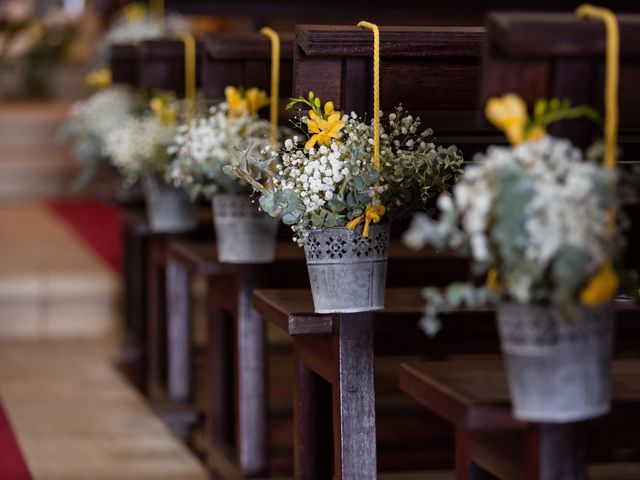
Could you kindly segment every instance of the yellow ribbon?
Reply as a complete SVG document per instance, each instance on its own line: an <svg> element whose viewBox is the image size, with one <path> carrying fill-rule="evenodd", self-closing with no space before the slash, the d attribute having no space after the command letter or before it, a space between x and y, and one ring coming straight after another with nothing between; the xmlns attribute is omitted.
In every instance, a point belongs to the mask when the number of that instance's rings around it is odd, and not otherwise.
<svg viewBox="0 0 640 480"><path fill-rule="evenodd" d="M380 101L379 97L380 87L380 37L378 25L365 21L360 21L356 26L370 29L373 33L374 42L373 49L373 99L374 121L374 157L373 161L375 170L380 171L381 166L380 163Z"/></svg>
<svg viewBox="0 0 640 480"><path fill-rule="evenodd" d="M196 41L194 35L190 33L185 33L182 37L184 45L185 89L185 97L187 101L187 118L191 119L195 116L196 94Z"/></svg>
<svg viewBox="0 0 640 480"><path fill-rule="evenodd" d="M151 8L152 11L159 21L160 21L164 23L164 19L165 15L164 14L164 0L150 0L150 4Z"/></svg>
<svg viewBox="0 0 640 480"><path fill-rule="evenodd" d="M276 144L278 133L278 119L279 97L280 42L280 38L279 34L269 27L265 27L260 30L260 34L270 38L272 51L271 58L271 92L270 115L271 137L272 146Z"/></svg>
<svg viewBox="0 0 640 480"><path fill-rule="evenodd" d="M603 21L606 31L606 40L605 53L606 59L605 90L605 143L604 166L613 170L617 162L617 141L619 114L618 109L619 57L620 40L618 23L614 13L611 10L587 4L583 4L576 9L576 15L582 19L595 18ZM593 306L610 300L616 293L619 283L618 277L610 262L606 262L592 279L581 293L581 302L588 306ZM607 231L613 232L615 225L616 210L611 208L606 223Z"/></svg>
<svg viewBox="0 0 640 480"><path fill-rule="evenodd" d="M355 218L346 225L347 229L354 230L360 222L364 219L365 223L363 231L363 237L368 237L369 231L369 226L371 222L378 223L385 212L385 207L381 204L376 205L370 205L366 207L364 214L359 216Z"/></svg>
<svg viewBox="0 0 640 480"><path fill-rule="evenodd" d="M606 30L606 66L605 89L605 146L604 163L607 168L615 168L617 153L618 107L619 50L620 39L617 19L611 10L587 4L583 4L576 9L576 15L581 18L586 19L590 17L600 19L604 22Z"/></svg>

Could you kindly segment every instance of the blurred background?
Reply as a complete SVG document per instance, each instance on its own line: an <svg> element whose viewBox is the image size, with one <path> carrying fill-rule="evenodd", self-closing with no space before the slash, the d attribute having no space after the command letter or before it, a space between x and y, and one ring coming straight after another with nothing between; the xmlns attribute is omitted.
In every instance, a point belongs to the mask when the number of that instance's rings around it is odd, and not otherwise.
<svg viewBox="0 0 640 480"><path fill-rule="evenodd" d="M60 130L74 103L92 93L87 75L108 64L110 45L160 36L145 19L145 5L119 0L0 0L0 480L19 480L31 478L20 468L26 457L32 478L57 480L188 479L206 478L200 466L177 441L170 437L135 393L107 365L117 355L122 335L122 222L120 210L105 200L113 183L113 173L105 165L78 184L85 167L81 158L62 141ZM190 30L200 37L206 32L231 31L255 32L264 25L282 31L292 31L295 24L353 24L364 19L383 25L444 25L481 26L489 10L519 10L572 11L581 1L561 0L518 1L514 0L322 0L165 0L166 19L174 31ZM617 11L638 11L638 0L618 0L598 2ZM103 476L85 477L87 465ZM6 438L18 438L19 449ZM131 440L113 446L125 437Z"/></svg>

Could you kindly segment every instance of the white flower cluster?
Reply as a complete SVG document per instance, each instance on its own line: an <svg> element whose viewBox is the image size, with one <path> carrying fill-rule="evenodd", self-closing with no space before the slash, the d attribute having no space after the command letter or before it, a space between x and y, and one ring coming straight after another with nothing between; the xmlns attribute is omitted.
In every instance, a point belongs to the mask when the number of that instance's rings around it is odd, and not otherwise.
<svg viewBox="0 0 640 480"><path fill-rule="evenodd" d="M486 155L479 155L477 159L480 163L466 168L461 181L453 188L453 201L448 197L440 198L438 204L445 215L453 211L459 216L464 236L468 239L473 259L481 265L498 264L509 295L522 304L531 301L534 289L554 262L569 249L579 252L586 262L584 270L593 272L609 258L611 246L611 234L606 228L611 201L608 183L614 181L601 166L584 160L582 153L567 141L546 136L540 140L524 143L516 147L490 147Z"/></svg>
<svg viewBox="0 0 640 480"><path fill-rule="evenodd" d="M171 159L167 152L167 148L175 136L175 126L167 125L153 115L149 114L139 118L131 117L118 128L111 131L106 138L106 151L114 165L130 180L134 180L141 176L150 175L165 176Z"/></svg>
<svg viewBox="0 0 640 480"><path fill-rule="evenodd" d="M295 241L303 243L310 228L327 228L344 226L350 221L362 215L367 207L383 204L387 213L385 220L397 210L410 209L408 204L413 202L412 196L421 197L417 191L423 188L428 189L439 174L433 174L425 162L436 161L440 151L426 139L433 133L429 129L419 132L420 119L404 112L401 105L386 118L386 126L380 126L380 155L381 171L377 172L373 166L374 148L374 123L365 121L355 113L342 116L343 127L327 146L318 144L309 149L301 145L300 138L296 136L286 141L281 152L282 163L273 182L274 189L281 192L293 192L297 198L299 214L292 226ZM304 132L308 117L300 117L300 127ZM423 168L416 175L415 168ZM449 173L448 166L441 169Z"/></svg>
<svg viewBox="0 0 640 480"><path fill-rule="evenodd" d="M176 135L167 152L175 156L168 173L168 180L175 185L185 189L194 198L201 195L208 198L219 190L228 191L235 191L249 188L233 180L222 171L225 165L238 165L246 155L253 157L269 145L270 124L256 115L246 115L235 116L229 115L227 103L222 103L211 108L208 117L194 119L189 123L178 127Z"/></svg>
<svg viewBox="0 0 640 480"><path fill-rule="evenodd" d="M89 137L96 142L97 155L105 155L105 141L110 132L120 127L131 118L138 104L135 94L128 88L124 86L112 86L95 93L86 99L75 103L71 108L69 118L64 128L65 135L71 137Z"/></svg>
<svg viewBox="0 0 640 480"><path fill-rule="evenodd" d="M342 143L332 142L331 147L321 146L308 150L300 149L297 145L298 137L294 135L293 139L286 139L282 159L282 164L277 168L285 173L283 180L275 180L275 185L284 190L293 190L298 192L307 214L311 214L325 206L326 202L331 200L345 177L356 173L350 168L360 166L363 160L356 160L353 165L345 160L349 157L348 147Z"/></svg>
<svg viewBox="0 0 640 480"><path fill-rule="evenodd" d="M159 38L173 34L178 35L189 31L189 24L183 16L173 13L166 16L164 20L159 19L151 13L147 12L144 15L134 21L121 17L117 18L110 26L106 33L105 40L106 45L136 43L141 41Z"/></svg>

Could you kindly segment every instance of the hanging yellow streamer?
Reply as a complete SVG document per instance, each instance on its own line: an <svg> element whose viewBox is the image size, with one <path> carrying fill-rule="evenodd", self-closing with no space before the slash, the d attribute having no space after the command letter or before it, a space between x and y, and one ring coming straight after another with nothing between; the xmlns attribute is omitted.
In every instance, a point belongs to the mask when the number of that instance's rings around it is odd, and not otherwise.
<svg viewBox="0 0 640 480"><path fill-rule="evenodd" d="M606 66L605 89L605 144L604 165L609 168L614 168L616 164L618 123L618 89L619 67L619 47L620 43L617 19L611 10L587 4L583 4L576 9L576 16L585 19L591 18L600 19L604 22L606 30Z"/></svg>
<svg viewBox="0 0 640 480"><path fill-rule="evenodd" d="M380 159L380 102L379 97L380 85L379 78L380 62L379 29L377 25L366 21L361 21L356 26L370 29L373 33L373 99L374 121L374 153L373 164L375 169L379 172L381 168ZM364 214L360 215L349 222L346 226L349 230L354 230L364 218L365 222L362 235L368 238L370 222L377 223L384 214L386 209L382 204L374 202L366 207Z"/></svg>
<svg viewBox="0 0 640 480"><path fill-rule="evenodd" d="M607 9L585 4L576 8L576 15L584 19L593 18L602 20L606 29L606 52L605 99L605 146L604 163L607 168L614 169L617 161L617 139L619 114L618 109L619 49L620 42L618 22L613 12ZM581 293L581 302L589 307L611 300L618 289L619 281L611 262L606 262L592 278L585 289ZM612 208L609 213L606 226L609 232L613 232L615 227L616 210Z"/></svg>
<svg viewBox="0 0 640 480"><path fill-rule="evenodd" d="M279 92L280 58L280 35L269 27L265 27L260 30L260 34L270 38L272 50L271 59L271 75L270 114L271 140L273 147L276 144L278 135Z"/></svg>
<svg viewBox="0 0 640 480"><path fill-rule="evenodd" d="M374 44L373 47L373 99L374 121L374 157L373 161L375 169L379 172L381 167L380 162L380 101L379 97L380 93L380 37L378 25L365 21L361 21L356 25L370 29L373 33Z"/></svg>
<svg viewBox="0 0 640 480"><path fill-rule="evenodd" d="M182 37L184 45L185 94L185 98L187 102L187 117L190 121L195 115L196 101L196 41L194 35L190 33L185 33Z"/></svg>
<svg viewBox="0 0 640 480"><path fill-rule="evenodd" d="M150 0L150 2L151 10L158 20L159 20L164 23L165 17L165 15L164 0Z"/></svg>

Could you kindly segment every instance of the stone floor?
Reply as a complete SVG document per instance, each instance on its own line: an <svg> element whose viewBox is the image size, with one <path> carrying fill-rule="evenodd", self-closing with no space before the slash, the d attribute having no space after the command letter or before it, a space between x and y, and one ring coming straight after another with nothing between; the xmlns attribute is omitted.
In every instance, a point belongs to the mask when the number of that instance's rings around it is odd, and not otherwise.
<svg viewBox="0 0 640 480"><path fill-rule="evenodd" d="M0 339L44 339L95 338L111 334L116 327L120 296L120 278L84 242L66 223L48 208L44 202L3 203L0 208Z"/></svg>
<svg viewBox="0 0 640 480"><path fill-rule="evenodd" d="M203 480L207 477L202 467L187 449L171 436L164 424L154 415L143 399L112 367L111 358L115 349L114 342L92 342L87 340L71 342L0 342L0 397L12 425L34 480Z"/></svg>

